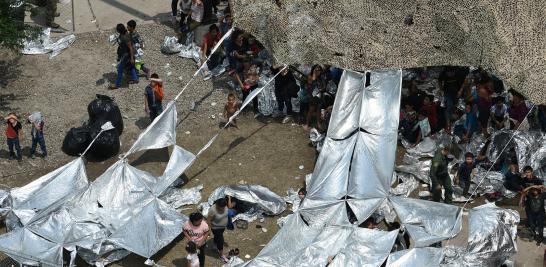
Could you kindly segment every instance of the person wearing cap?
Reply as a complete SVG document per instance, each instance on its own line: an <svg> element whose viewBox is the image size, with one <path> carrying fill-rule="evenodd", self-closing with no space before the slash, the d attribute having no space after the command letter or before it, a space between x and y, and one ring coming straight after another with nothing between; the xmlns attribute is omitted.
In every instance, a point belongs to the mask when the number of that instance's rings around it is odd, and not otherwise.
<svg viewBox="0 0 546 267"><path fill-rule="evenodd" d="M145 112L149 115L151 123L159 114L163 112L162 104L163 96L163 88L162 81L156 73L152 73L150 80L150 84L145 88L145 98L144 96Z"/></svg>
<svg viewBox="0 0 546 267"><path fill-rule="evenodd" d="M13 113L9 113L5 118L6 124L6 131L7 143L9 150L9 159L12 159L16 158L20 161L22 158L22 154L20 144L20 139L22 139L23 132L21 123L18 120L17 116Z"/></svg>
<svg viewBox="0 0 546 267"><path fill-rule="evenodd" d="M436 152L432 160L430 172L431 188L432 193L433 197L433 201L437 202L441 202L442 189L442 185L445 190L444 199L446 204L450 204L452 201L452 195L453 191L452 189L451 180L448 173L448 164L449 146L440 145L440 148Z"/></svg>

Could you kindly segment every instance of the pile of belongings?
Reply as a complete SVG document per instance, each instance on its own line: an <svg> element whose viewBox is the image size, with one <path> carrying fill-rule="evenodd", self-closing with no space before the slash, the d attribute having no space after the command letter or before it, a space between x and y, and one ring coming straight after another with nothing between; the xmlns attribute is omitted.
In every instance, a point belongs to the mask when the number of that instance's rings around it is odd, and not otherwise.
<svg viewBox="0 0 546 267"><path fill-rule="evenodd" d="M104 95L97 94L95 99L88 106L89 120L80 127L71 128L66 135L63 143L62 150L67 154L73 156L79 156L90 145L91 141L97 137L103 124L109 121L115 127L115 131L103 131L90 148L88 155L94 159L101 160L109 158L117 154L120 148L120 136L123 131L123 119L119 108L112 98Z"/></svg>

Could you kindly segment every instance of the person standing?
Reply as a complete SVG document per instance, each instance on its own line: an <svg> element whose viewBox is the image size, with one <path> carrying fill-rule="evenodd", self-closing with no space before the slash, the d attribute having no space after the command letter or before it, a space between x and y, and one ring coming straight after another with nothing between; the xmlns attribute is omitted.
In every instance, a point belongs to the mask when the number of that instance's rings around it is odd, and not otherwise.
<svg viewBox="0 0 546 267"><path fill-rule="evenodd" d="M287 123L290 119L293 114L291 98L296 97L298 92L299 88L296 82L295 78L292 73L288 68L283 69L280 74L276 76L275 81L275 96L277 100L278 104L278 111L280 115L283 115L285 106L286 106L286 115L281 123ZM282 67L277 65L272 67L273 74L277 74Z"/></svg>
<svg viewBox="0 0 546 267"><path fill-rule="evenodd" d="M448 173L448 162L447 157L449 154L449 146L442 146L436 151L432 161L430 172L431 187L433 196L433 201L437 202L441 202L442 189L442 185L445 190L444 196L444 200L446 204L450 204L452 201L452 189L451 180Z"/></svg>
<svg viewBox="0 0 546 267"><path fill-rule="evenodd" d="M546 189L546 186L542 185L534 185L524 189L521 195L520 201L519 203L520 207L525 207L526 214L527 218L527 224L537 246L539 246L543 241L544 229L546 217L545 214L545 206L546 192L542 191L542 190Z"/></svg>
<svg viewBox="0 0 546 267"><path fill-rule="evenodd" d="M468 193L469 191L471 181L472 173L476 166L474 159L474 155L470 152L465 153L465 162L462 163L459 167L455 180L455 184L459 184L460 186L463 190L463 196L465 197L469 197Z"/></svg>
<svg viewBox="0 0 546 267"><path fill-rule="evenodd" d="M144 101L145 105L145 112L150 116L150 121L153 122L156 117L163 112L162 102L164 95L163 87L162 85L162 81L156 73L151 74L150 84L145 88L145 97Z"/></svg>
<svg viewBox="0 0 546 267"><path fill-rule="evenodd" d="M205 267L205 255L204 253L206 245L206 241L210 234L210 230L208 224L204 220L203 215L199 212L195 212L190 214L188 222L187 220L183 227L183 233L188 242L192 242L196 245L198 252L199 263L200 267Z"/></svg>
<svg viewBox="0 0 546 267"><path fill-rule="evenodd" d="M117 51L118 58L117 59L118 63L117 68L117 77L114 85L110 85L109 89L118 89L121 85L123 74L126 67L129 67L132 79L127 82L130 84L138 83L138 78L135 67L135 50L130 36L126 28L123 24L117 24L116 30L119 34L119 45Z"/></svg>
<svg viewBox="0 0 546 267"><path fill-rule="evenodd" d="M223 252L224 243L224 239L223 235L226 228L228 224L228 213L227 202L225 198L221 198L216 201L214 206L209 210L207 223L211 226L213 235L213 240L219 253L219 258L225 263L229 262Z"/></svg>
<svg viewBox="0 0 546 267"><path fill-rule="evenodd" d="M31 123L32 127L31 131L32 141L31 149L30 153L30 157L34 159L36 150L38 143L42 152L42 157L45 158L47 157L47 151L45 142L44 131L44 127L45 123L42 114L39 112L35 112L28 117L28 122Z"/></svg>
<svg viewBox="0 0 546 267"><path fill-rule="evenodd" d="M17 116L13 113L9 113L7 117L5 118L6 122L6 133L7 143L9 151L9 159L16 159L20 161L22 160L22 154L20 144L20 139L22 139L23 133L21 124L18 120Z"/></svg>
<svg viewBox="0 0 546 267"><path fill-rule="evenodd" d="M57 4L58 0L46 0L46 26L53 28L59 28L60 26L56 23L54 21L55 17L61 16L60 15L60 14L57 10Z"/></svg>

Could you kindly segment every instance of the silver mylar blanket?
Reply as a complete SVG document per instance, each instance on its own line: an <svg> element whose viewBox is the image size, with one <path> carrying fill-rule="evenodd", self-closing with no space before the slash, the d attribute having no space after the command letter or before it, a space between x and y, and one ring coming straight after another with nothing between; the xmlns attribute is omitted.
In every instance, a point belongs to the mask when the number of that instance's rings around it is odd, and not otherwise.
<svg viewBox="0 0 546 267"><path fill-rule="evenodd" d="M88 182L83 161L81 157L55 170L20 188L15 188L9 191L6 198L5 193L0 194L0 209L6 212L9 220L10 232L0 236L0 250L19 262L26 265L63 266L63 248L71 252L71 266L77 253L89 263L101 266L118 260L133 252L147 259L167 245L182 232L183 223L188 219L164 201L173 195L173 190L169 188L195 160L195 155L176 145L176 107L172 101L165 110L139 137L130 150L92 183ZM168 147L172 145L172 151L166 167L162 175L157 177L131 166L125 156L138 151Z"/></svg>
<svg viewBox="0 0 546 267"><path fill-rule="evenodd" d="M462 228L462 210L456 206L395 196L390 193L393 176L399 112L401 70L371 72L371 86L365 87L365 74L345 70L342 75L327 135L311 178L307 185L308 194L295 213L283 219L281 229L253 260L237 266L327 266L329 257L333 259L329 266L380 266L389 258L386 266L438 266L444 259L444 250L440 248L425 248L430 245L456 236ZM370 218L388 217L394 212L411 237L413 249L390 253L399 232L365 229L356 226ZM436 140L432 146L414 152L412 162L419 161L419 157L428 155L436 149ZM496 248L495 233L479 230L482 238L491 242L488 248ZM510 242L500 241L507 246L498 254L504 257L509 256ZM405 178L407 189L394 190L403 194L416 184ZM437 138L439 143L449 142L442 133ZM349 220L350 210L356 219L353 226ZM510 221L505 220L497 226L510 225ZM421 172L422 166L414 171L416 176ZM479 248L480 253L488 250Z"/></svg>
<svg viewBox="0 0 546 267"><path fill-rule="evenodd" d="M50 39L50 28L46 28L42 33L38 39L30 40L25 40L21 52L28 55L43 54L50 53L49 57L50 59L60 54L63 50L67 48L74 42L76 38L74 34L67 35L54 42Z"/></svg>
<svg viewBox="0 0 546 267"><path fill-rule="evenodd" d="M226 196L231 196L243 201L256 205L256 208L267 215L277 215L283 212L287 206L283 198L278 195L267 188L260 185L240 185L227 185L219 187L212 192L208 199L208 203L211 207L215 201Z"/></svg>

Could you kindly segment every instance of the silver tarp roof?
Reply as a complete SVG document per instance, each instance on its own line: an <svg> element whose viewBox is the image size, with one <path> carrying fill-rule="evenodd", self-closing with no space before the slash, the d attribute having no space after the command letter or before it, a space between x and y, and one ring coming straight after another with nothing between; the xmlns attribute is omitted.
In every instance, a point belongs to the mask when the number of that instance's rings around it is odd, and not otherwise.
<svg viewBox="0 0 546 267"><path fill-rule="evenodd" d="M334 257L329 266L380 266L387 260L387 266L438 266L444 261L445 249L426 246L452 238L460 232L462 227L462 210L456 206L396 196L390 193L391 186L397 176L393 175L399 114L401 79L401 70L371 72L371 86L365 87L365 74L345 70L341 79L333 110L330 126L311 178L308 184L308 194L295 213L283 220L282 228L253 260L237 266L326 266L329 257ZM471 220L471 228L476 229L476 234L469 243L480 240L488 240L488 248L475 246L475 251L469 246L467 252L458 256L458 260L472 255L485 263L490 260L481 255L490 255L497 260L508 257L515 247L510 245L515 241L515 236L494 232L513 225L513 218L492 220L490 230L481 228L475 220ZM393 212L410 236L413 248L390 253L399 233L398 229L390 232L374 229L364 229L356 226L375 214L381 214L388 220ZM438 143L449 142L443 132L411 152L407 169L413 164L418 164L420 157L431 155ZM406 171L422 179L426 176L421 167ZM498 254L492 254L490 250L501 244L503 248ZM499 214L512 214L513 211L498 209ZM352 225L349 217L350 211L357 219ZM492 212L490 207L483 207L483 211ZM400 187L401 194L407 193ZM410 186L416 186L414 181Z"/></svg>

